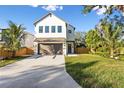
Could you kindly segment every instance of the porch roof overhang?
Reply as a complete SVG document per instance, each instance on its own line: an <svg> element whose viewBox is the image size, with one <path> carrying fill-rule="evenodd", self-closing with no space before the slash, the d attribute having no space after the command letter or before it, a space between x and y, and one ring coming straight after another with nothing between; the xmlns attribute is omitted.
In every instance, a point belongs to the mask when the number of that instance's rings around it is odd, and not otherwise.
<svg viewBox="0 0 124 93"><path fill-rule="evenodd" d="M64 38L37 38L33 41L35 42L42 43L63 43L67 40Z"/></svg>

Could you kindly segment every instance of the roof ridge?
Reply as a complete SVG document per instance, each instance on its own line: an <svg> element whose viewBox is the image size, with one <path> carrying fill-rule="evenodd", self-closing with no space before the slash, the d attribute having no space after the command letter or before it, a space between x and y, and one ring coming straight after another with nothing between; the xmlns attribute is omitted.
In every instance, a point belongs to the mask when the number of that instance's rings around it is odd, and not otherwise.
<svg viewBox="0 0 124 93"><path fill-rule="evenodd" d="M53 12L49 12L41 18L34 22L34 26L35 25L40 21L50 14L51 14L57 17L66 23L70 25L75 28L74 26L73 26L69 23L60 17L55 15Z"/></svg>

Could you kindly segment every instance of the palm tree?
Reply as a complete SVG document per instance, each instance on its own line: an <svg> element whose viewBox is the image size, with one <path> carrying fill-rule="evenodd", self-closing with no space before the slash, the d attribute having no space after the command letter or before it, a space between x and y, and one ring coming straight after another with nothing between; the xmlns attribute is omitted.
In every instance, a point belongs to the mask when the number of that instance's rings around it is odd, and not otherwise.
<svg viewBox="0 0 124 93"><path fill-rule="evenodd" d="M3 38L5 42L5 46L7 49L8 50L12 51L12 57L15 57L15 53L17 49L18 50L21 46L21 40L25 38L25 33L24 32L25 28L21 25L17 25L11 21L9 21L8 24L9 24L9 28L6 29L2 31Z"/></svg>

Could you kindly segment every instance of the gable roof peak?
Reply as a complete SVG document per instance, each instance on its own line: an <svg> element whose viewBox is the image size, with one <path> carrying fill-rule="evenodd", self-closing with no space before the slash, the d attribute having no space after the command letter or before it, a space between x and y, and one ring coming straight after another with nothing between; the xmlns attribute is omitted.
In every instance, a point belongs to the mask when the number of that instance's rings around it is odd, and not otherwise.
<svg viewBox="0 0 124 93"><path fill-rule="evenodd" d="M50 12L48 13L41 18L35 21L34 24L35 25L40 21L47 17L47 16L52 15L54 14L51 12Z"/></svg>
<svg viewBox="0 0 124 93"><path fill-rule="evenodd" d="M63 21L67 24L73 27L73 26L69 24L69 23L57 16L52 12L48 12L48 13L38 20L35 21L34 24L35 25L39 22L45 18L50 15L53 15L57 17ZM75 28L75 27L74 26L74 28Z"/></svg>

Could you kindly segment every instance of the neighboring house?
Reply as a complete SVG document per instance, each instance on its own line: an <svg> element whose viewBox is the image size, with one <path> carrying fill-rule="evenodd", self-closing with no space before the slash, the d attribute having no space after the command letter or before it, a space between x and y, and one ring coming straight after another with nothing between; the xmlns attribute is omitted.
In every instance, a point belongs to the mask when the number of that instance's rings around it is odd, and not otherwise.
<svg viewBox="0 0 124 93"><path fill-rule="evenodd" d="M65 54L70 54L74 53L74 47L75 47L74 43L75 37L74 38L75 27L74 27L65 21L60 18L56 16L52 13L48 13L48 14L44 16L40 19L34 23L35 29L35 34L36 32L35 36L36 38L34 42L35 42L35 48L36 48L35 52L39 54L51 54L49 55L56 54L62 54L67 55Z"/></svg>
<svg viewBox="0 0 124 93"><path fill-rule="evenodd" d="M2 47L5 42L4 41L2 35L2 31L5 29L0 29L0 47Z"/></svg>
<svg viewBox="0 0 124 93"><path fill-rule="evenodd" d="M75 31L75 47L78 48L76 47L85 48L86 46L85 41L85 37L86 33L81 31L77 31L76 33Z"/></svg>
<svg viewBox="0 0 124 93"><path fill-rule="evenodd" d="M34 44L35 36L32 34L28 32L24 32L24 34L26 34L25 38L24 39L21 43L21 47L26 47L34 49L32 48L34 48Z"/></svg>
<svg viewBox="0 0 124 93"><path fill-rule="evenodd" d="M33 42L35 38L35 36L28 32L24 32L25 36L26 35L24 39L24 40L21 41L21 47L33 48L34 46L34 42ZM4 42L4 38L1 33L3 33L1 32L5 29L0 29L0 45L2 45L6 42Z"/></svg>

